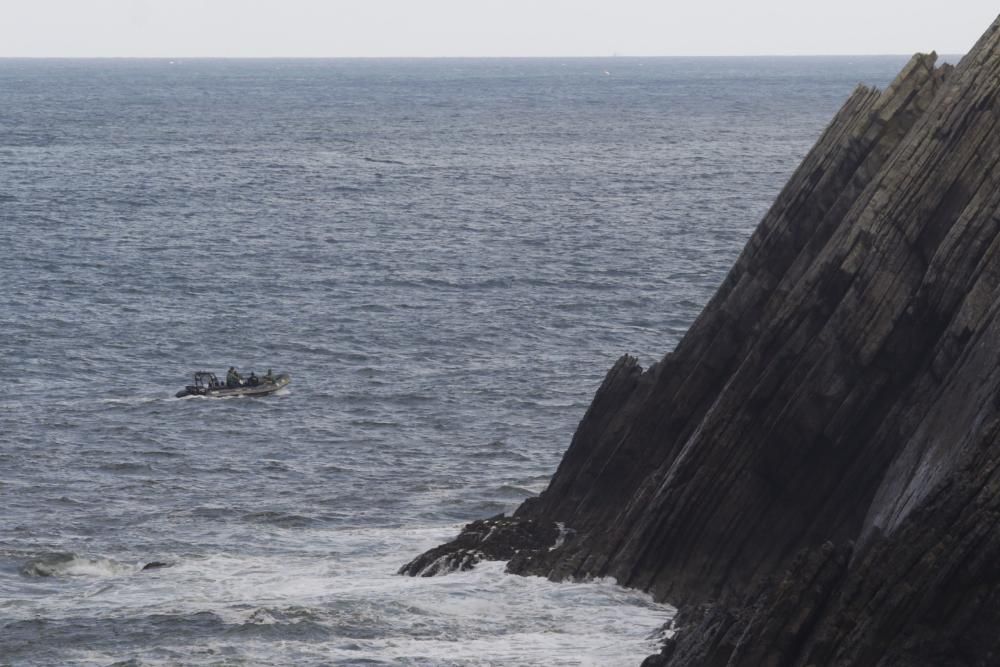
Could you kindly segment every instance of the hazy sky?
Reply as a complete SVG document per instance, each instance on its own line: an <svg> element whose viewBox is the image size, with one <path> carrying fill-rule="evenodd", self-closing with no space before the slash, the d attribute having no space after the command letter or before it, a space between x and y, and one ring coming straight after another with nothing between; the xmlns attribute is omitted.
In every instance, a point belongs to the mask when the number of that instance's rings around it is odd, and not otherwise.
<svg viewBox="0 0 1000 667"><path fill-rule="evenodd" d="M935 49L941 53L965 53L1000 12L996 0L684 0L313 0L0 0L0 56L126 56L181 57L204 56L599 56L614 55L901 54Z"/></svg>

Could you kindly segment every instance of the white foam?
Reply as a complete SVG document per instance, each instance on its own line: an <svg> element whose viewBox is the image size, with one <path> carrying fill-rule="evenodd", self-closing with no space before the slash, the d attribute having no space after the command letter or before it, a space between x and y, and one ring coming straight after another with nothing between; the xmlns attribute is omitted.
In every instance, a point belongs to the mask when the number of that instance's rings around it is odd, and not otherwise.
<svg viewBox="0 0 1000 667"><path fill-rule="evenodd" d="M152 653L165 648L185 656L184 664L210 664L222 649L254 664L279 663L316 664L365 658L434 664L479 663L533 665L578 664L633 665L657 649L655 633L674 613L672 608L654 603L648 595L620 588L611 579L585 583L554 583L544 578L505 575L503 563L483 562L470 571L429 578L395 575L397 568L411 556L452 536L460 527L418 529L306 530L294 552L282 543L280 553L253 556L223 553L197 558L155 556L176 563L171 567L142 572L135 568L126 577L114 562L84 559L69 566L74 574L96 577L84 587L72 588L11 611L26 618L39 614L50 618L79 615L140 617L151 614L191 615L210 611L229 625L292 623L300 611L319 626L338 629L329 640L318 643L256 639L251 634L230 642L218 637L203 640L204 646L148 647L149 655L137 654L144 664L169 664ZM120 577L107 585L110 574Z"/></svg>
<svg viewBox="0 0 1000 667"><path fill-rule="evenodd" d="M92 578L115 577L140 571L140 566L123 564L106 558L90 558L72 555L67 557L59 556L40 559L32 562L26 569L26 574L31 576L54 577L87 577Z"/></svg>

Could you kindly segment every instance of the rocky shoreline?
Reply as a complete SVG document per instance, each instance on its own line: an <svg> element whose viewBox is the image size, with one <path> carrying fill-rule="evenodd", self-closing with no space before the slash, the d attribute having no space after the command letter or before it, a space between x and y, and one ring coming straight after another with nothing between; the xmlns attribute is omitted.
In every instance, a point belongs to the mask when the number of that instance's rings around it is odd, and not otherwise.
<svg viewBox="0 0 1000 667"><path fill-rule="evenodd" d="M436 574L487 559L509 560L508 571L566 580L609 576L682 608L679 633L647 665L882 665L989 665L1000 661L1000 456L1000 18L957 66L936 66L936 54L916 54L884 92L861 86L852 94L776 200L723 284L675 350L647 370L625 356L608 372L547 490L507 516L470 524L456 540L403 567L406 574Z"/></svg>

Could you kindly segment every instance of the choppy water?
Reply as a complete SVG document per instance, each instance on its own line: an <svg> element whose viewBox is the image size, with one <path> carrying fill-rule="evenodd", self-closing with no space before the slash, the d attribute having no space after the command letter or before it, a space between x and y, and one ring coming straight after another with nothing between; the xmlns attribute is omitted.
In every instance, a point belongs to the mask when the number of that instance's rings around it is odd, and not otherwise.
<svg viewBox="0 0 1000 667"><path fill-rule="evenodd" d="M659 59L450 61L0 61L0 358L5 379L0 416L0 664L410 664L638 664L671 610L612 583L564 584L504 575L502 563L442 578L410 579L393 574L409 558L452 535L463 522L507 510L544 487L605 370L625 351L651 362L671 348L715 288L776 192L857 82L885 84L902 64L902 58L833 59ZM172 399L196 369L223 371L230 366L291 372L291 388L269 399ZM152 560L173 567L140 572Z"/></svg>

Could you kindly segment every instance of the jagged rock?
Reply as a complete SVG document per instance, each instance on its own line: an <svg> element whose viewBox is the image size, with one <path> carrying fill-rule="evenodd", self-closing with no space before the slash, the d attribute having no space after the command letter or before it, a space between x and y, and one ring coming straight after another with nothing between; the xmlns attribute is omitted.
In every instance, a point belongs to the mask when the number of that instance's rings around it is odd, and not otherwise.
<svg viewBox="0 0 1000 667"><path fill-rule="evenodd" d="M561 545L522 549L508 566L511 571L560 579L610 576L687 609L679 631L650 665L918 667L1000 665L1000 391L1000 18L956 67L935 67L936 54L916 54L884 93L860 86L850 97L769 210L721 287L675 350L644 372L630 356L618 361L595 396L546 492L517 510L515 519L574 531Z"/></svg>
<svg viewBox="0 0 1000 667"><path fill-rule="evenodd" d="M662 653L660 654L656 654L649 656L641 663L640 667L664 667L668 664L669 656Z"/></svg>
<svg viewBox="0 0 1000 667"><path fill-rule="evenodd" d="M631 392L617 399L617 408L601 410L602 420L584 418L552 482L536 504L518 515L566 523L584 537L543 556L536 572L556 577L610 576L678 602L717 597L737 580L747 587L757 573L773 572L803 545L802 536L814 522L801 505L837 493L839 478L822 466L813 479L799 471L807 443L831 464L846 465L852 455L845 448L862 443L858 433L838 434L838 443L823 433L831 414L849 398L864 408L871 403L848 394L851 388L874 390L888 378L863 379L853 351L844 350L844 362L836 365L817 337L853 284L831 253L856 251L869 237L854 238L844 220L857 212L858 200L876 196L878 176L948 77L933 67L935 55L915 56L884 94L860 87L851 97L772 207L724 284L674 352L644 374L629 363ZM827 504L831 525L843 524L842 512L859 507L854 496ZM855 536L840 528L815 536L815 542L849 540ZM785 409L795 403L801 418L786 420ZM601 388L594 403L615 403ZM821 385L808 376L818 371L830 375ZM831 343L849 342L831 331ZM744 549L740 560L731 556L736 549ZM826 368L812 369L813 363L825 361Z"/></svg>
<svg viewBox="0 0 1000 667"><path fill-rule="evenodd" d="M541 524L534 521L509 518L502 514L489 519L476 521L465 526L461 532L453 541L427 551L402 567L398 573L413 576L431 576L470 569L481 560L511 560L521 551L535 551L549 548L555 544L559 535L559 528L554 524Z"/></svg>
<svg viewBox="0 0 1000 667"><path fill-rule="evenodd" d="M172 565L169 563L157 561L146 563L140 570L144 571L165 568L169 567Z"/></svg>

